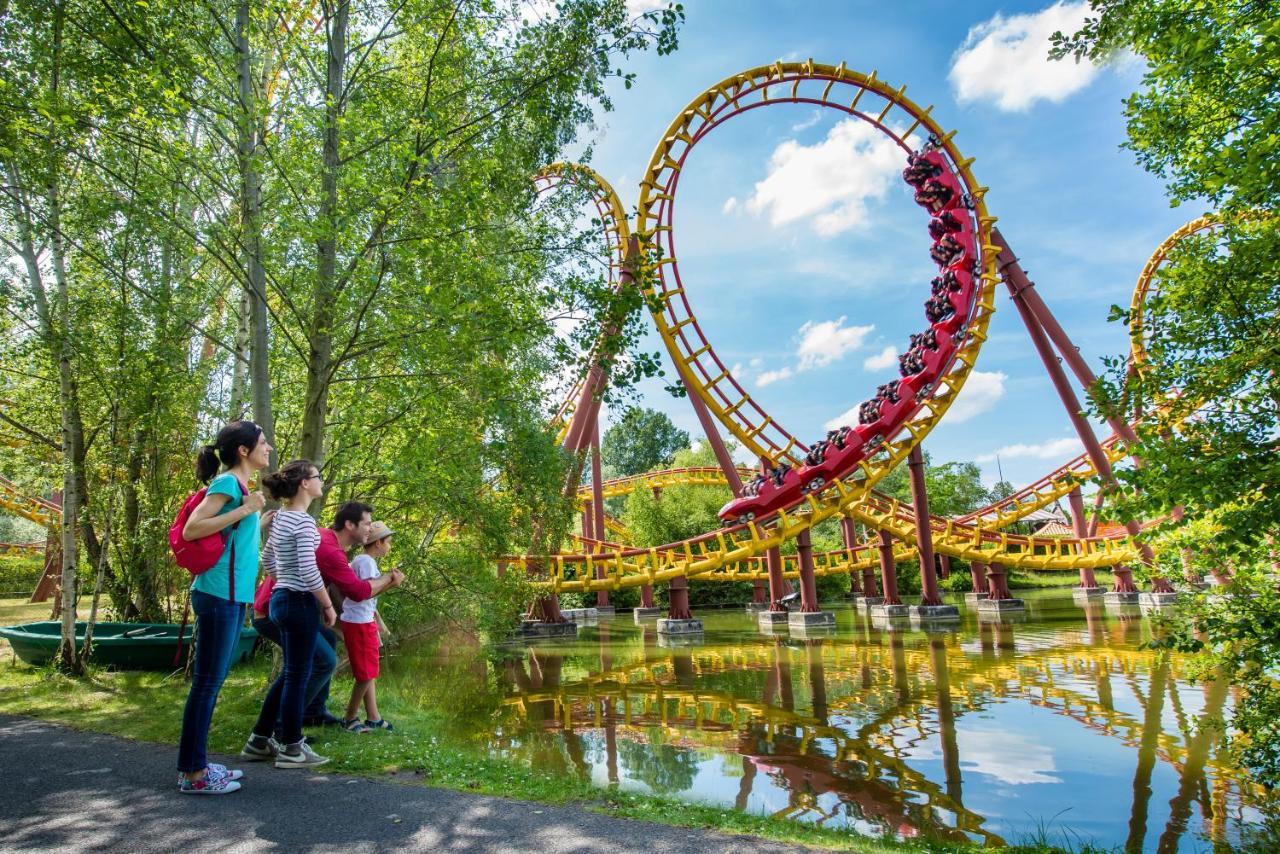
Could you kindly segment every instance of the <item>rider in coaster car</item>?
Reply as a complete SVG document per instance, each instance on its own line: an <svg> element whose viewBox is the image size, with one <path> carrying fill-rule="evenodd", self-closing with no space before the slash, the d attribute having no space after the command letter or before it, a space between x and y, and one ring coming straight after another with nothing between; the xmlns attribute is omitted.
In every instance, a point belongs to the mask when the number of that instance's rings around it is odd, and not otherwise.
<svg viewBox="0 0 1280 854"><path fill-rule="evenodd" d="M879 398L874 398L859 405L859 423L864 425L871 424L879 419L879 410L881 402Z"/></svg>
<svg viewBox="0 0 1280 854"><path fill-rule="evenodd" d="M773 468L770 473L774 481L775 486L780 487L783 485L783 481L786 475L790 471L791 467L788 463L780 463L777 467Z"/></svg>
<svg viewBox="0 0 1280 854"><path fill-rule="evenodd" d="M891 403L897 403L899 399L897 392L898 385L895 381L878 387L876 397L881 400L887 400Z"/></svg>
<svg viewBox="0 0 1280 854"><path fill-rule="evenodd" d="M936 210L947 204L953 197L952 189L935 180L930 179L916 192L914 199L917 204Z"/></svg>
<svg viewBox="0 0 1280 854"><path fill-rule="evenodd" d="M850 431L849 426L843 426L838 429L828 431L826 440L830 443L835 444L837 448L844 449L846 439Z"/></svg>
<svg viewBox="0 0 1280 854"><path fill-rule="evenodd" d="M949 269L940 275L934 278L931 282L931 291L933 295L937 295L954 292L961 290L961 285L954 271Z"/></svg>
<svg viewBox="0 0 1280 854"><path fill-rule="evenodd" d="M963 246L950 235L945 235L931 246L930 255L933 260L942 267L947 267L963 254L964 250Z"/></svg>
<svg viewBox="0 0 1280 854"><path fill-rule="evenodd" d="M905 182L917 188L929 179L936 176L941 171L938 167L915 154L910 154L908 158L908 165L903 171L902 176Z"/></svg>
<svg viewBox="0 0 1280 854"><path fill-rule="evenodd" d="M918 348L914 348L899 357L900 376L907 377L919 373L925 366L922 355Z"/></svg>
<svg viewBox="0 0 1280 854"><path fill-rule="evenodd" d="M939 294L929 298L924 305L926 318L931 323L936 323L946 318L954 312L954 307L948 298L945 295Z"/></svg>
<svg viewBox="0 0 1280 854"><path fill-rule="evenodd" d="M825 458L825 453L830 444L829 440L823 439L815 443L810 449L805 458L806 465L813 466L821 464Z"/></svg>
<svg viewBox="0 0 1280 854"><path fill-rule="evenodd" d="M930 236L936 241L947 234L960 231L963 226L957 217L951 211L944 211L940 214L931 220L928 227Z"/></svg>
<svg viewBox="0 0 1280 854"><path fill-rule="evenodd" d="M748 482L743 491L743 496L753 496L758 495L759 491L765 480L764 474L757 474Z"/></svg>

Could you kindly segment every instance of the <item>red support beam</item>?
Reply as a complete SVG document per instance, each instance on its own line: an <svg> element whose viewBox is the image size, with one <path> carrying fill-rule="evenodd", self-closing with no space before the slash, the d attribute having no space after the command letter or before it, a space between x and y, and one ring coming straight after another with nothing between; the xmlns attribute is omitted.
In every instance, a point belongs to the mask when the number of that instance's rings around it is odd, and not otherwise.
<svg viewBox="0 0 1280 854"><path fill-rule="evenodd" d="M974 561L970 561L970 567L972 592L983 594L987 593L986 573L987 569L986 565L980 562Z"/></svg>
<svg viewBox="0 0 1280 854"><path fill-rule="evenodd" d="M878 544L884 601L885 605L895 605L902 604L898 593L896 575L896 566L893 555L892 541L889 534L884 531L878 531L879 540Z"/></svg>
<svg viewBox="0 0 1280 854"><path fill-rule="evenodd" d="M816 613L820 611L817 592L810 531L806 529L798 534L796 540L799 563L801 594L801 612L808 613Z"/></svg>
<svg viewBox="0 0 1280 854"><path fill-rule="evenodd" d="M1004 566L997 562L991 562L988 569L988 600L1013 599L1007 584L1007 578Z"/></svg>
<svg viewBox="0 0 1280 854"><path fill-rule="evenodd" d="M770 603L768 611L785 612L786 608L780 602L781 598L787 593L786 584L782 567L783 562L779 548L775 546L769 549L766 554L766 563L768 571Z"/></svg>
<svg viewBox="0 0 1280 854"><path fill-rule="evenodd" d="M848 560L853 563L855 554L854 548L857 543L853 519L846 517L841 517L841 529L844 546L846 550ZM859 574L856 570L851 570L849 574L850 586L849 591L851 595L862 595L862 587Z"/></svg>
<svg viewBox="0 0 1280 854"><path fill-rule="evenodd" d="M593 427L591 450L592 480L592 513L594 520L595 539L602 541L606 539L606 532L604 520L603 489L603 480L601 468L600 437L598 421ZM601 589L596 591L597 606L606 607L610 604L608 589ZM604 580L605 570L602 563L597 562L594 568L596 580Z"/></svg>
<svg viewBox="0 0 1280 854"><path fill-rule="evenodd" d="M1022 296L1031 283L1008 246L1000 242L1001 248L997 263L1025 326L1092 464L1102 480L1104 490L1115 489L1117 485L1109 460L1085 417L1077 396L1072 388L1045 332ZM1131 573L1126 567L1116 566L1115 571L1115 592L1137 592ZM1167 581L1157 576L1153 576L1153 591L1164 592L1172 590ZM1154 557L1148 545L1139 544L1145 565L1154 566ZM1136 536L1141 529L1136 521L1130 521L1126 526L1131 536Z"/></svg>
<svg viewBox="0 0 1280 854"><path fill-rule="evenodd" d="M1080 488L1076 487L1068 495L1069 503L1071 510L1073 531L1076 537L1082 540L1088 536L1087 530L1086 513ZM1087 588L1093 588L1098 586L1093 568L1085 566L1080 568L1080 587ZM1081 549L1085 548L1082 542Z"/></svg>
<svg viewBox="0 0 1280 854"><path fill-rule="evenodd" d="M920 604L926 606L935 606L944 604L939 591L934 565L934 555L924 471L924 463L922 449L918 443L912 449L908 457L908 465L916 528L917 544L922 585L922 596Z"/></svg>

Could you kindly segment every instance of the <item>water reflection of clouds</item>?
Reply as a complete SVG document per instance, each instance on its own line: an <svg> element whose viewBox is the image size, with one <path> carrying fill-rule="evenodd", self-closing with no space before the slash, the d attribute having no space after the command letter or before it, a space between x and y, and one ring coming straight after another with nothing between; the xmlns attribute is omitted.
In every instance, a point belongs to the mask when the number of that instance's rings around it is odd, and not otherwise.
<svg viewBox="0 0 1280 854"><path fill-rule="evenodd" d="M1061 783L1062 779L1052 772L1057 771L1054 755L1050 748L1027 736L1000 729L977 728L967 725L955 728L963 769L996 778L1007 785Z"/></svg>

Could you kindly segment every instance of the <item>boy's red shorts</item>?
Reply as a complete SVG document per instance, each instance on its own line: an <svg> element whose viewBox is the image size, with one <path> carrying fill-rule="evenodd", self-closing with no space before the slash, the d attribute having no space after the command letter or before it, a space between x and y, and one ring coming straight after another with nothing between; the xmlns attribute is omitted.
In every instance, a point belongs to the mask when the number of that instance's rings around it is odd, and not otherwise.
<svg viewBox="0 0 1280 854"><path fill-rule="evenodd" d="M356 623L342 621L341 626L354 678L358 681L366 681L379 677L379 654L380 640L376 622Z"/></svg>

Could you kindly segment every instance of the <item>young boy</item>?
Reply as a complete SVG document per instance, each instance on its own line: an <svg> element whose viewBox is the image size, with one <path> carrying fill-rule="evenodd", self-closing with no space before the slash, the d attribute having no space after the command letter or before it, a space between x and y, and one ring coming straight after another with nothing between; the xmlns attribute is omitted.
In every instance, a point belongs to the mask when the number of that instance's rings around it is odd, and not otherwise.
<svg viewBox="0 0 1280 854"><path fill-rule="evenodd" d="M393 730L392 725L381 717L377 707L375 686L379 671L379 629L386 630L377 612L377 597L358 602L349 600L344 604L341 616L341 626L355 682L342 725L349 732L366 732L372 729ZM393 532L381 521L373 523L362 553L352 560L350 566L357 577L365 581L381 577L377 562L388 553ZM368 716L363 723L358 719L359 709L363 701Z"/></svg>

